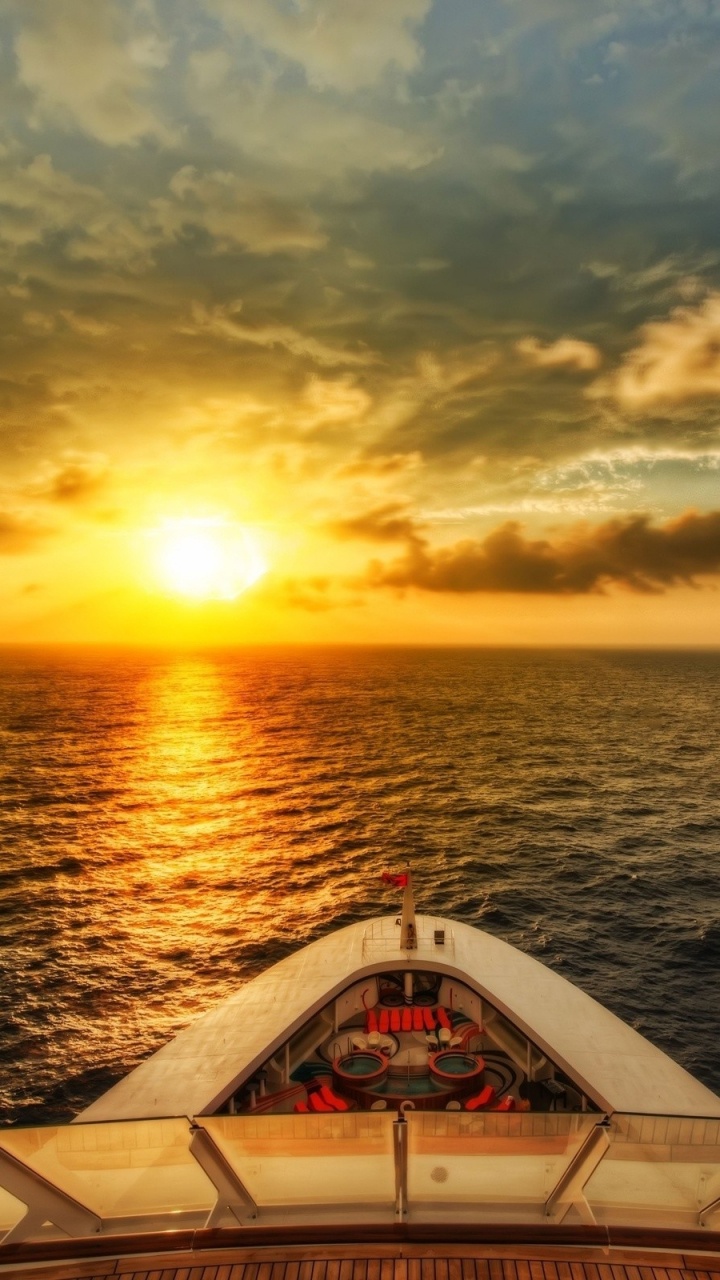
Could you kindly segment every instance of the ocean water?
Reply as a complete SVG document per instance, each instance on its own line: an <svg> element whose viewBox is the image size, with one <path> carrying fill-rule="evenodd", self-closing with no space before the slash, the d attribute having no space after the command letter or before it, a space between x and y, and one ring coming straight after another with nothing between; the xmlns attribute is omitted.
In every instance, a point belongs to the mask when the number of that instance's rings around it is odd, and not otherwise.
<svg viewBox="0 0 720 1280"><path fill-rule="evenodd" d="M556 968L649 1037L712 1088L720 1092L720 653L381 649L281 650L182 653L0 649L0 1113L3 1123L40 1123L72 1116L209 1005L288 952L342 924L395 909L396 897L379 880L381 870L412 864L419 908L482 926Z"/></svg>

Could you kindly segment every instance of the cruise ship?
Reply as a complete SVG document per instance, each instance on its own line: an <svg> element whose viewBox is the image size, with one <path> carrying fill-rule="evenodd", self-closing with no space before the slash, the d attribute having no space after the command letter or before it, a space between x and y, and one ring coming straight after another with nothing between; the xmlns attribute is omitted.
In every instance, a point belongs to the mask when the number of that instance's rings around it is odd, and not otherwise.
<svg viewBox="0 0 720 1280"><path fill-rule="evenodd" d="M334 931L275 965L213 1008L90 1105L71 1124L0 1130L0 1276L57 1280L117 1276L142 1280L720 1280L720 1099L665 1054L567 980L493 935L451 920L416 913L409 870L385 875L398 897L396 913Z"/></svg>

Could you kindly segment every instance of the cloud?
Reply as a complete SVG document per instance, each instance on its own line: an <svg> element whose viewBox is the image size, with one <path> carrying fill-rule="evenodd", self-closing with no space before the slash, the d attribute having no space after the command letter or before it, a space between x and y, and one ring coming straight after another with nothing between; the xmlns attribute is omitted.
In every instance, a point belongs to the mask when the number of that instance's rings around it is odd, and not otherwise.
<svg viewBox="0 0 720 1280"><path fill-rule="evenodd" d="M102 338L117 330L117 325L86 315L80 315L70 309L62 309L59 313L69 328L74 332L85 337Z"/></svg>
<svg viewBox="0 0 720 1280"><path fill-rule="evenodd" d="M0 156L0 239L14 259L38 245L49 255L61 255L72 262L88 262L136 273L151 267L157 249L201 228L212 239L216 253L241 248L260 254L312 252L327 242L316 215L303 204L279 198L220 169L203 176L194 166L184 166L169 182L170 195L135 200L126 194L113 201L106 192L57 169L48 153L38 155L22 165L16 155ZM88 336L103 336L96 320L77 314L68 306L60 312L70 327Z"/></svg>
<svg viewBox="0 0 720 1280"><path fill-rule="evenodd" d="M45 464L37 480L28 487L28 493L35 497L61 503L77 503L92 495L104 485L107 477L108 465L107 458L100 454L84 454L68 451L59 463Z"/></svg>
<svg viewBox="0 0 720 1280"><path fill-rule="evenodd" d="M266 585L262 593L263 597L282 606L301 610L312 613L326 612L336 607L338 603L330 593L330 581L321 575L303 580L288 578Z"/></svg>
<svg viewBox="0 0 720 1280"><path fill-rule="evenodd" d="M595 371L602 361L602 355L597 347L585 341L568 337L563 337L544 346L536 337L524 337L515 344L515 349L532 365L542 368L566 368L582 371Z"/></svg>
<svg viewBox="0 0 720 1280"><path fill-rule="evenodd" d="M351 608L355 609L363 605L364 601L353 584L340 583L322 574L300 579L294 577L274 578L270 574L257 589L256 598L275 607L289 608L312 614L321 614L340 609Z"/></svg>
<svg viewBox="0 0 720 1280"><path fill-rule="evenodd" d="M315 191L329 185L336 199L341 179L351 180L353 190L360 175L396 171L415 171L430 165L443 151L435 135L427 136L413 113L402 113L397 103L387 110L375 101L339 101L336 95L322 94L296 82L291 76L286 83L277 83L277 68L236 65L226 50L210 49L192 54L189 63L188 93L193 113L206 122L214 138L237 149L246 163L272 179L279 193Z"/></svg>
<svg viewBox="0 0 720 1280"><path fill-rule="evenodd" d="M596 383L590 390L594 396L611 395L623 408L640 411L664 405L675 405L691 401L720 396L720 293L714 292L697 308L676 308L667 320L649 322L640 329L641 342L626 355L620 366L611 376Z"/></svg>
<svg viewBox="0 0 720 1280"><path fill-rule="evenodd" d="M142 12L143 7L123 6L104 0L36 0L21 9L25 24L16 38L15 47L20 81L35 95L35 126L45 123L78 128L108 146L136 144L141 138L152 135L164 142L172 141L172 134L144 100L152 83L152 73L165 65L169 55L168 45Z"/></svg>
<svg viewBox="0 0 720 1280"><path fill-rule="evenodd" d="M440 353L421 350L415 354L411 368L398 374L393 371L377 390L370 421L386 445L401 444L401 449L393 448L393 452L414 453L417 442L414 437L417 433L428 450L435 449L457 420L467 418L476 400L486 394L491 384L490 376L500 361L496 348L486 343L476 343ZM405 317L390 310L383 324L401 324Z"/></svg>
<svg viewBox="0 0 720 1280"><path fill-rule="evenodd" d="M40 154L22 168L9 156L0 167L2 198L0 205L0 239L14 255L32 246L57 241L66 258L76 262L89 261L136 271L147 266L158 237L112 203L102 191L56 169L49 154Z"/></svg>
<svg viewBox="0 0 720 1280"><path fill-rule="evenodd" d="M193 306L193 324L183 327L181 331L190 334L208 333L235 343L244 343L267 348L282 347L293 355L324 366L367 365L375 362L376 357L368 351L352 352L332 347L289 325L280 323L257 324L243 323L236 318L242 310L243 305L241 299L232 303L209 308L198 303Z"/></svg>
<svg viewBox="0 0 720 1280"><path fill-rule="evenodd" d="M617 297L620 309L625 313L641 308L647 313L669 308L678 304L691 305L705 297L707 290L705 282L708 276L714 273L720 259L716 251L706 250L702 252L689 252L666 254L634 268L626 262L612 262L591 258L581 264L581 269L596 280L604 282L605 288Z"/></svg>
<svg viewBox="0 0 720 1280"><path fill-rule="evenodd" d="M18 513L8 510L0 509L0 554L21 554L34 550L38 542L47 536L51 530L28 515Z"/></svg>
<svg viewBox="0 0 720 1280"><path fill-rule="evenodd" d="M318 90L335 89L345 94L374 85L389 68L394 67L405 73L415 70L421 59L421 48L412 31L423 21L431 6L431 0L396 0L390 5L384 0L308 0L292 6L276 4L269 0L212 0L212 8L223 18L230 33L240 28L264 49L302 66L309 84Z"/></svg>
<svg viewBox="0 0 720 1280"><path fill-rule="evenodd" d="M301 407L299 424L310 430L316 430L330 426L347 426L361 422L368 412L372 403L371 398L362 388L356 386L351 376L346 375L335 379L323 379L316 376L311 377L305 389Z"/></svg>
<svg viewBox="0 0 720 1280"><path fill-rule="evenodd" d="M405 540L405 554L389 565L373 560L367 572L367 584L378 588L415 589L437 593L464 594L489 592L567 595L602 592L608 584L617 584L640 593L656 592L677 584L694 584L697 575L720 573L720 510L703 515L690 512L662 526L653 526L648 515L638 515L612 520L593 528L582 526L554 542L543 539L527 540L517 522L506 522L482 540L464 540L447 547L431 548L417 523L398 507L385 507L335 525L334 530L339 536L388 541Z"/></svg>
<svg viewBox="0 0 720 1280"><path fill-rule="evenodd" d="M153 200L153 213L167 238L176 237L191 228L202 228L214 239L216 250L221 252L239 246L260 254L308 252L324 247L327 238L320 228L318 217L306 207L272 195L230 172L219 169L204 175L191 165L186 165L176 173L169 184L173 199Z"/></svg>
<svg viewBox="0 0 720 1280"><path fill-rule="evenodd" d="M339 539L358 539L384 542L393 541L408 541L414 543L418 540L417 526L402 505L397 503L389 503L357 516L331 522L326 527Z"/></svg>
<svg viewBox="0 0 720 1280"><path fill-rule="evenodd" d="M422 465L422 456L420 452L415 451L386 454L369 452L356 457L338 467L337 475L345 478L366 477L392 477L415 470Z"/></svg>
<svg viewBox="0 0 720 1280"><path fill-rule="evenodd" d="M46 313L35 310L28 310L22 314L22 321L25 327L29 329L32 333L40 335L52 333L55 329L55 320L53 316Z"/></svg>

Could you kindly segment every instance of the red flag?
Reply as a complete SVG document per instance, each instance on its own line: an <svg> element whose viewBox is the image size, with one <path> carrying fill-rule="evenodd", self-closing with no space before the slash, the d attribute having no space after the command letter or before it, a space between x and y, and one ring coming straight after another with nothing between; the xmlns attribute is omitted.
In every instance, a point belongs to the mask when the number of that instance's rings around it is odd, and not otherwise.
<svg viewBox="0 0 720 1280"><path fill-rule="evenodd" d="M382 873L381 878L384 883L397 887L405 887L408 882L408 877L407 873L394 874L386 871Z"/></svg>

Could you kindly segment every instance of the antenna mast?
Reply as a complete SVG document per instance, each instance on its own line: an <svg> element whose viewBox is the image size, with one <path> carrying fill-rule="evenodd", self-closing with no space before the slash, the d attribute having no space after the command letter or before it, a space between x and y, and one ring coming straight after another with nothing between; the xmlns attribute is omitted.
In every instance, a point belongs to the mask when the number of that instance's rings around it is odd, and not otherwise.
<svg viewBox="0 0 720 1280"><path fill-rule="evenodd" d="M403 874L406 878L404 889L401 922L401 948L407 950L417 950L417 935L415 915L415 908L412 884L412 874L409 866Z"/></svg>

